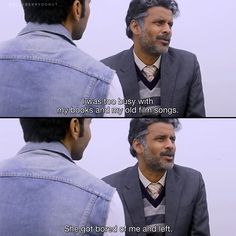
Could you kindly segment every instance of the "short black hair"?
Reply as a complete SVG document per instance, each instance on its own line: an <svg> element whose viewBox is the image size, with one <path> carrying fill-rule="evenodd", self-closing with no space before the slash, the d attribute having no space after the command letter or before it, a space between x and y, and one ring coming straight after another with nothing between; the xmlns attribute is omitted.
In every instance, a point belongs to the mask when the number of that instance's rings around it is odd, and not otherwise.
<svg viewBox="0 0 236 236"><path fill-rule="evenodd" d="M30 22L42 24L42 23L51 24L60 24L64 21L65 21L68 16L72 6L75 0L21 0L25 15L25 20L27 23ZM82 6L82 12L81 17L83 17L85 13L85 1L87 0L79 0Z"/></svg>
<svg viewBox="0 0 236 236"><path fill-rule="evenodd" d="M172 11L173 16L178 16L179 12L179 8L177 2L174 0L132 0L130 3L129 8L127 12L126 21L126 33L128 37L132 39L133 35L133 34L130 28L130 24L132 20L144 21L143 20L145 16L146 18L147 14L144 13L146 13L148 9L156 6L161 7L163 7Z"/></svg>
<svg viewBox="0 0 236 236"><path fill-rule="evenodd" d="M173 125L174 129L176 130L180 129L181 125L178 119L176 118L134 118L130 121L130 125L128 137L128 141L130 145L130 152L133 157L136 157L136 152L132 147L134 139L139 139L146 135L147 134L147 130L150 125L154 123L165 123Z"/></svg>
<svg viewBox="0 0 236 236"><path fill-rule="evenodd" d="M65 136L69 128L70 124L72 118L20 118L20 123L23 130L24 138L25 142L49 142L60 141L65 138ZM82 137L84 132L84 118L78 118L80 126L80 132L79 136Z"/></svg>

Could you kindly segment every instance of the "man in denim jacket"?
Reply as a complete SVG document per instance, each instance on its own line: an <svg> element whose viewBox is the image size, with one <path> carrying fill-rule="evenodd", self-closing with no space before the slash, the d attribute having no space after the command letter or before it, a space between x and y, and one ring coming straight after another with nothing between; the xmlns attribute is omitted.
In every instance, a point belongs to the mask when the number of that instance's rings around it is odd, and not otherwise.
<svg viewBox="0 0 236 236"><path fill-rule="evenodd" d="M14 158L8 159L0 163L0 235L9 236L50 236L73 235L116 235L124 235L119 231L119 227L124 227L124 214L121 201L115 189L81 169L73 160L80 160L87 145L90 139L90 119L63 118L65 119L52 118L36 119L36 118L20 119L24 134L24 138L27 143Z"/></svg>
<svg viewBox="0 0 236 236"><path fill-rule="evenodd" d="M87 24L90 13L90 0L22 0L27 26L20 32L16 38L0 44L0 116L14 117L57 116L79 116L83 117L87 116L91 117L98 116L123 116L124 112L124 105L118 105L118 98L123 99L123 94L119 80L115 72L100 62L97 61L76 47L76 45L72 40L79 40L82 36Z"/></svg>

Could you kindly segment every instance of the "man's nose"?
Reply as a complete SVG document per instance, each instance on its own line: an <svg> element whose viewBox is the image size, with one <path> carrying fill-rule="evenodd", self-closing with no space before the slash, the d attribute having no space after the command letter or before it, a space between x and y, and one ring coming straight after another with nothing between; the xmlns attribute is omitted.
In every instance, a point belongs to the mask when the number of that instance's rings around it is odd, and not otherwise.
<svg viewBox="0 0 236 236"><path fill-rule="evenodd" d="M170 35L169 34L171 35L172 34L172 30L171 26L167 23L163 26L163 32L161 33L166 34Z"/></svg>
<svg viewBox="0 0 236 236"><path fill-rule="evenodd" d="M173 150L175 147L175 142L171 139L167 139L165 147L167 149Z"/></svg>

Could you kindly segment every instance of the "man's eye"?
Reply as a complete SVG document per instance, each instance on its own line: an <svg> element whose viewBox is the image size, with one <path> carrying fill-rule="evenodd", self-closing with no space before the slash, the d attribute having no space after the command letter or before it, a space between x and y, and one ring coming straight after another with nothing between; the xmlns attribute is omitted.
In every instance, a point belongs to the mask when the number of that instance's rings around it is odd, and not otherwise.
<svg viewBox="0 0 236 236"><path fill-rule="evenodd" d="M176 138L171 138L171 141L174 143L176 140Z"/></svg>
<svg viewBox="0 0 236 236"><path fill-rule="evenodd" d="M155 139L160 142L165 140L164 139L163 137L159 137Z"/></svg>
<svg viewBox="0 0 236 236"><path fill-rule="evenodd" d="M157 24L155 25L161 25L165 23L162 21L157 21L153 23Z"/></svg>

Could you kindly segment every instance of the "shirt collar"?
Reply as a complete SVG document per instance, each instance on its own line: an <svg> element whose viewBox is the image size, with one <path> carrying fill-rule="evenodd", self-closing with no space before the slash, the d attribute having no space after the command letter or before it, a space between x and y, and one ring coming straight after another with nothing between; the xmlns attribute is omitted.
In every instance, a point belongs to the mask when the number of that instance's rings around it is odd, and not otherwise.
<svg viewBox="0 0 236 236"><path fill-rule="evenodd" d="M27 142L25 146L18 152L18 154L22 154L28 152L38 150L44 150L58 153L59 154L72 162L74 162L71 156L71 155L68 150L62 143L58 142L48 142L50 143L44 142L37 143L35 142Z"/></svg>
<svg viewBox="0 0 236 236"><path fill-rule="evenodd" d="M142 183L143 184L146 189L152 182L151 182L144 176L139 168L138 166L138 168L139 178ZM165 182L167 171L165 171L164 175L162 177L157 183L160 183L163 187L165 186Z"/></svg>
<svg viewBox="0 0 236 236"><path fill-rule="evenodd" d="M136 55L135 51L133 49L134 60L136 64L140 71L142 71L147 65L142 62L140 58ZM158 68L156 69L160 69L161 56L160 56L153 65L154 65Z"/></svg>
<svg viewBox="0 0 236 236"><path fill-rule="evenodd" d="M50 24L52 25L46 24L41 24L29 22L23 30L18 34L19 36L22 35L37 31L41 31L48 32L50 33L59 35L63 37L72 44L76 46L76 45L73 41L72 36L71 38L71 33L61 24Z"/></svg>

